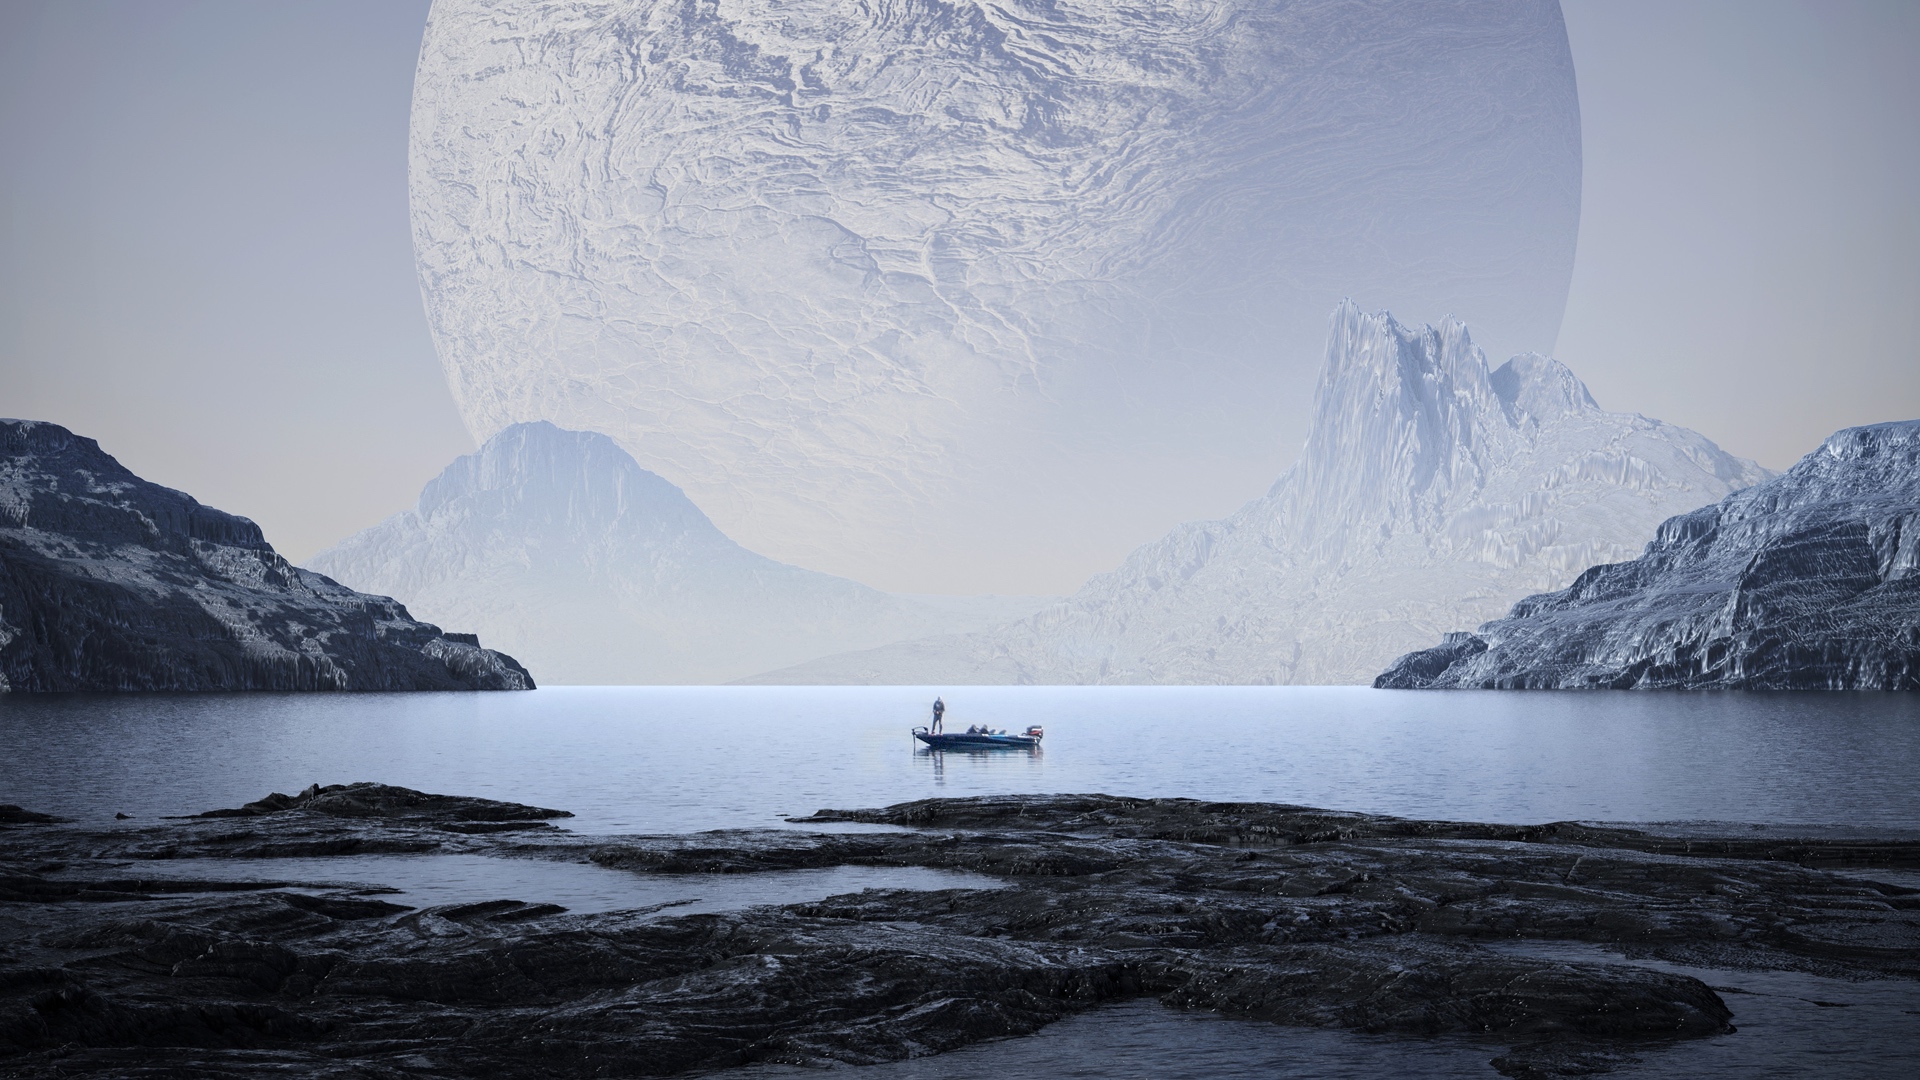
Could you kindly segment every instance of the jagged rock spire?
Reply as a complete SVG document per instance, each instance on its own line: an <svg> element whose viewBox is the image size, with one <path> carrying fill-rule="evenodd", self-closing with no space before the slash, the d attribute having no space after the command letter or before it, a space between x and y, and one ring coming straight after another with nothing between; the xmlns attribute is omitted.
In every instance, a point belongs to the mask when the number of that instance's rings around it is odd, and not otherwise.
<svg viewBox="0 0 1920 1080"><path fill-rule="evenodd" d="M905 681L1363 683L1408 649L1495 617L1521 595L1563 585L1592 564L1629 558L1647 542L1659 521L1762 479L1766 470L1725 453L1699 434L1636 415L1602 411L1572 372L1549 358L1524 354L1492 372L1462 322L1412 327L1344 300L1334 311L1309 434L1300 459L1260 498L1223 520L1182 525L1091 581L1069 601L992 634L867 656L854 668L823 662L772 681L835 681L897 663Z"/></svg>

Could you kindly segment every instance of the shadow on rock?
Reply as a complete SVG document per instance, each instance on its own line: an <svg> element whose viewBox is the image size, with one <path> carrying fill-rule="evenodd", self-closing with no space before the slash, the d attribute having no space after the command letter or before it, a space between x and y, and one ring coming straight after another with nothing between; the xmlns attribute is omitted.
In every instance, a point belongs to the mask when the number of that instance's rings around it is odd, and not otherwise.
<svg viewBox="0 0 1920 1080"><path fill-rule="evenodd" d="M863 1064L899 1059L1032 1032L1077 1011L1139 996L1252 1020L1415 1036L1462 1034L1489 1039L1493 1067L1516 1078L1593 1074L1678 1041L1732 1032L1728 1005L1700 980L1626 963L1568 962L1486 949L1493 940L1580 941L1631 955L1864 976L1920 977L1920 892L1817 868L1826 864L1913 865L1920 845L1856 839L1739 841L1678 837L1581 825L1510 826L1418 821L1285 806L1079 796L934 800L869 811L825 811L809 820L890 822L905 829L852 834L756 829L676 836L585 837L551 828L500 833L447 831L463 823L542 823L559 811L358 783L272 796L231 812L107 832L48 822L1 831L0 1055L11 1075L120 1074L135 1060L163 1073L548 1077L660 1075L758 1062ZM838 866L961 868L994 876L998 889L869 890L809 903L694 916L640 909L575 916L534 896L416 910L361 895L275 880L218 883L127 876L129 859L284 852L406 850L593 862L643 875L740 873Z"/></svg>

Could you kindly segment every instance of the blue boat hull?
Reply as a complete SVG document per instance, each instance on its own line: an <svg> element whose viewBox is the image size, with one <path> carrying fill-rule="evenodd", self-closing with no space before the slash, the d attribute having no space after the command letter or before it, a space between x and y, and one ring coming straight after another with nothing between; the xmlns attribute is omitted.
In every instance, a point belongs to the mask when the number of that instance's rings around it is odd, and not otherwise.
<svg viewBox="0 0 1920 1080"><path fill-rule="evenodd" d="M913 734L915 738L933 749L946 750L1007 749L1031 749L1040 745L1039 738L1023 735L1015 735L948 733L935 734L918 728Z"/></svg>

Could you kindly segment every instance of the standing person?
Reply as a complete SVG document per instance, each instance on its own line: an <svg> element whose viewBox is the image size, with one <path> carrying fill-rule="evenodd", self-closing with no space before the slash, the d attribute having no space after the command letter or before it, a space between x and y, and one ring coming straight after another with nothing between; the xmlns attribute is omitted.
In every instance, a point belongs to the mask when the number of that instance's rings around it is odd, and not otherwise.
<svg viewBox="0 0 1920 1080"><path fill-rule="evenodd" d="M942 699L937 696L932 708L932 722L931 733L937 734L941 733L944 713L946 708Z"/></svg>

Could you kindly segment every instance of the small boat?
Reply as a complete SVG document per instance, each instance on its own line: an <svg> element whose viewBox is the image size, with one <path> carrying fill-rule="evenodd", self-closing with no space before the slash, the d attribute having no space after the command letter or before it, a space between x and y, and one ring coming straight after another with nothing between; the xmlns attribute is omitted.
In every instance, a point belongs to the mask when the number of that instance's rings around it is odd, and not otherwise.
<svg viewBox="0 0 1920 1080"><path fill-rule="evenodd" d="M1004 731L977 730L969 732L953 732L935 733L923 726L912 729L914 738L936 750L1022 749L1032 749L1039 746L1044 736L1043 728L1035 724L1020 734L1010 734Z"/></svg>

